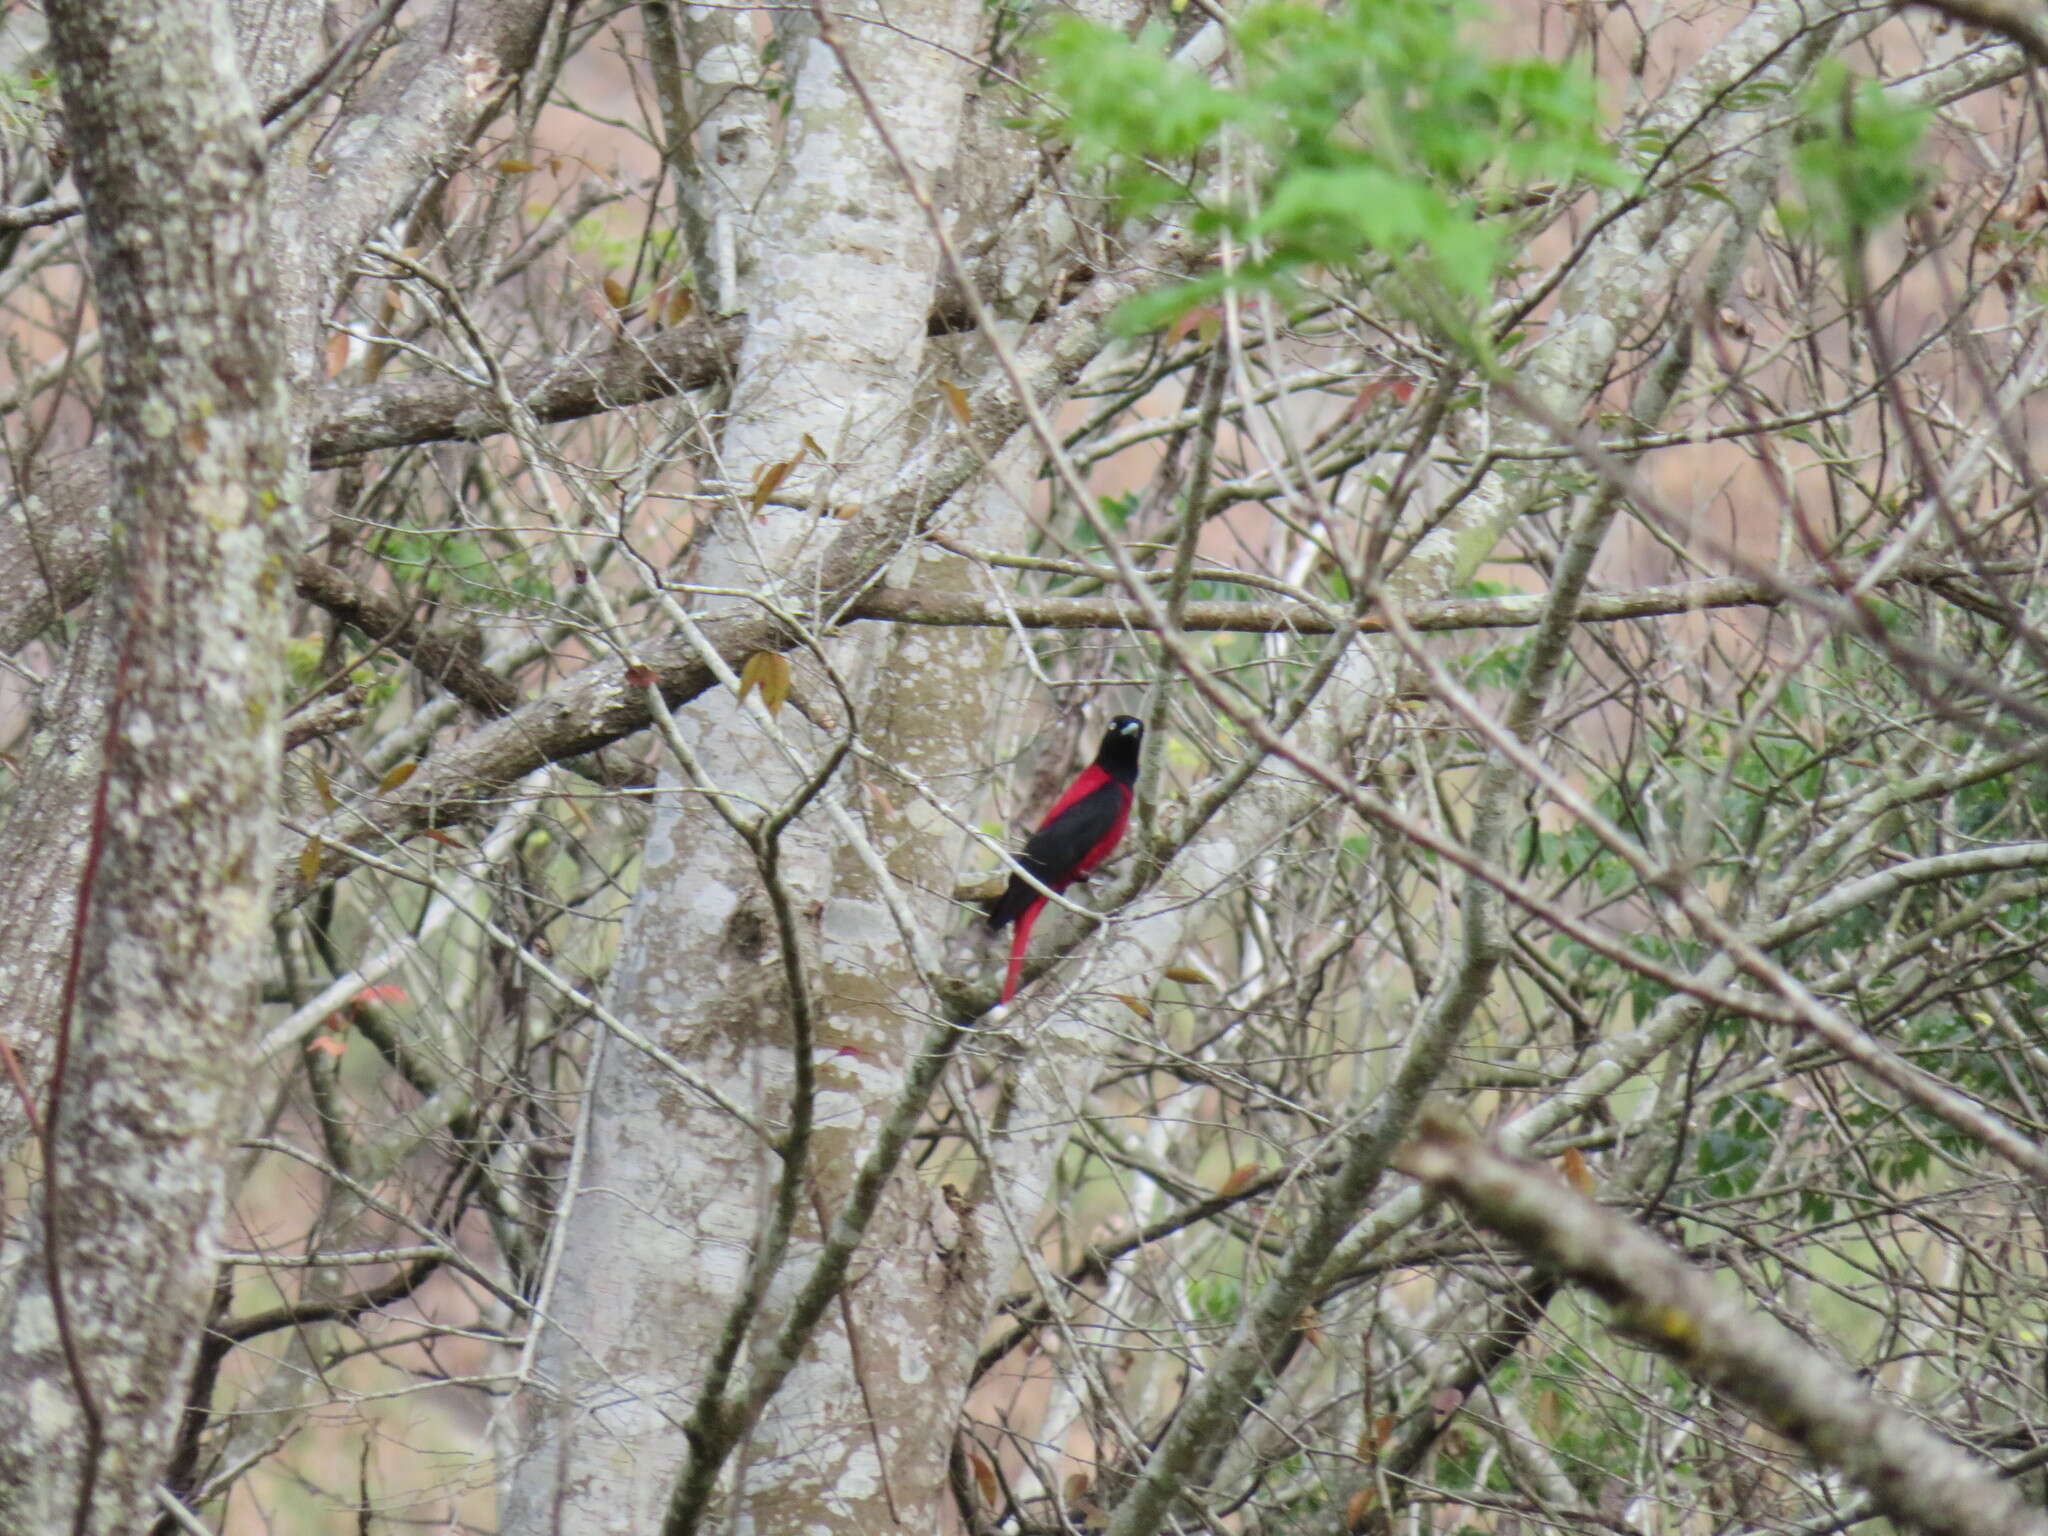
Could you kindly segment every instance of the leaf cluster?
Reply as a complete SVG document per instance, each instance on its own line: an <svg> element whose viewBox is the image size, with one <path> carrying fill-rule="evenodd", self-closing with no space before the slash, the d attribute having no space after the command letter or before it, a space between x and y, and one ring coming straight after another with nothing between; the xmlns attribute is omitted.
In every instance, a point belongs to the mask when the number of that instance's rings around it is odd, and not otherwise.
<svg viewBox="0 0 2048 1536"><path fill-rule="evenodd" d="M1161 295L1129 316L1136 328L1157 324L1231 285L1284 291L1315 270L1357 275L1369 257L1395 269L1408 304L1452 325L1483 301L1514 245L1514 221L1484 211L1531 184L1615 184L1621 172L1601 132L1594 82L1578 68L1541 58L1494 58L1472 41L1487 12L1468 0L1350 0L1324 11L1288 0L1271 0L1247 11L1232 33L1234 77L1227 85L1168 53L1165 31L1153 27L1134 39L1071 17L1049 28L1038 41L1038 85L1061 112L1048 130L1073 146L1080 166L1100 172L1125 213L1143 215L1175 201L1191 204L1197 231L1230 237L1246 254L1237 266Z"/></svg>
<svg viewBox="0 0 2048 1536"><path fill-rule="evenodd" d="M1856 77L1838 60L1828 60L1801 97L1801 137L1791 159L1804 201L1790 212L1790 222L1807 224L1829 244L1850 249L1919 201L1928 178L1916 155L1931 113L1926 109L1899 104L1877 82Z"/></svg>

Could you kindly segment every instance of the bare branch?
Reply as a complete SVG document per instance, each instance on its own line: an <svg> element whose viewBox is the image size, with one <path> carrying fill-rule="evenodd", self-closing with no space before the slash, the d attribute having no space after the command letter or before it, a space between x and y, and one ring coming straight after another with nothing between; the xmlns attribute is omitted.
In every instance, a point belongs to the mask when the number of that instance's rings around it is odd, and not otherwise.
<svg viewBox="0 0 2048 1536"><path fill-rule="evenodd" d="M1120 598L1014 597L999 599L968 593L878 586L858 600L847 617L926 625L1082 629L1150 630L1157 627L1139 606ZM1864 568L1853 566L1830 572L1809 567L1767 580L1730 576L1617 592L1591 592L1581 598L1574 616L1577 622L1609 622L1735 607L1775 607L1810 589L1830 590L1857 581ZM1213 600L1185 603L1176 627L1191 632L1330 634L1346 628L1362 634L1386 633L1387 619L1373 614L1354 620L1337 611L1300 605ZM1402 614L1408 629L1429 632L1531 627L1539 623L1549 598L1539 594L1421 602ZM1886 572L1876 586L1938 586L1983 575L1983 569L1932 561L1912 561Z"/></svg>
<svg viewBox="0 0 2048 1536"><path fill-rule="evenodd" d="M398 604L328 563L306 555L292 564L296 590L303 597L411 661L423 675L490 717L506 715L521 702L517 687L483 663L481 639L471 630L446 633L427 629Z"/></svg>
<svg viewBox="0 0 2048 1536"><path fill-rule="evenodd" d="M1608 1301L1622 1330L1666 1355L1852 1480L1890 1517L1940 1536L2045 1536L2048 1517L2030 1506L2018 1489L1913 1416L1878 1400L1861 1381L1771 1319L1736 1299L1645 1231L1582 1197L1536 1167L1509 1160L1444 1122L1427 1120L1400 1159L1403 1170L1456 1200L1476 1222L1502 1235L1534 1259L1561 1271Z"/></svg>
<svg viewBox="0 0 2048 1536"><path fill-rule="evenodd" d="M2037 9L2012 0L1917 0L1921 4L1964 25L1986 28L1999 34L2019 48L2036 67L2048 66L2048 32Z"/></svg>
<svg viewBox="0 0 2048 1536"><path fill-rule="evenodd" d="M744 319L698 317L644 340L629 337L593 351L511 370L505 384L541 424L562 422L711 386L726 374L744 333ZM326 467L380 449L442 441L473 441L511 430L492 388L472 385L451 374L424 374L367 386L327 390L320 399L311 446L315 467Z"/></svg>

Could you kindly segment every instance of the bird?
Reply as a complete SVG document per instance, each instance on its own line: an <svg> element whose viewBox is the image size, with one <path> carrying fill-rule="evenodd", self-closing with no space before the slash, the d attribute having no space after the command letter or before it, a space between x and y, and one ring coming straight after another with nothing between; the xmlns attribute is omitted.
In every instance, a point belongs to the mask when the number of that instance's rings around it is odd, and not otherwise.
<svg viewBox="0 0 2048 1536"><path fill-rule="evenodd" d="M1016 862L1043 887L1059 893L1103 864L1120 843L1129 822L1144 726L1135 716L1119 715L1110 722L1094 762L1080 773L1048 813ZM1005 892L987 905L987 926L993 934L1014 921L1016 926L1001 1003L1008 1003L1015 994L1032 929L1047 900L1045 893L1022 876L1013 872Z"/></svg>

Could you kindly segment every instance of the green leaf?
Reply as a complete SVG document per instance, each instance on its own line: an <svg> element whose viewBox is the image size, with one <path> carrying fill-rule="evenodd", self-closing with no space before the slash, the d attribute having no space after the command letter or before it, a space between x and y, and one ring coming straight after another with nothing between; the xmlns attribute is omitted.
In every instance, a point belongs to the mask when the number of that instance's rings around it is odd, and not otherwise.
<svg viewBox="0 0 2048 1536"><path fill-rule="evenodd" d="M1340 0L1328 11L1285 0L1269 0L1245 11L1235 32L1237 67L1227 88L1167 55L1165 29L1154 26L1135 39L1078 20L1064 19L1040 35L1035 86L1055 109L1040 118L1045 131L1073 145L1076 162L1132 215L1180 202L1197 230L1250 244L1233 267L1128 306L1117 317L1126 331L1159 327L1231 288L1290 296L1311 276L1375 261L1372 276L1392 268L1384 297L1456 332L1474 328L1513 247L1513 217L1482 218L1481 205L1514 206L1508 191L1520 183L1620 185L1626 178L1602 134L1593 82L1584 70L1538 57L1492 58L1474 37L1488 13L1470 0ZM1233 143L1229 178L1214 175Z"/></svg>
<svg viewBox="0 0 2048 1536"><path fill-rule="evenodd" d="M1801 99L1802 137L1793 154L1793 167L1805 198L1803 213L1822 237L1837 245L1853 245L1918 201L1928 179L1916 156L1931 112L1900 105L1877 83L1856 78L1839 59L1824 63Z"/></svg>

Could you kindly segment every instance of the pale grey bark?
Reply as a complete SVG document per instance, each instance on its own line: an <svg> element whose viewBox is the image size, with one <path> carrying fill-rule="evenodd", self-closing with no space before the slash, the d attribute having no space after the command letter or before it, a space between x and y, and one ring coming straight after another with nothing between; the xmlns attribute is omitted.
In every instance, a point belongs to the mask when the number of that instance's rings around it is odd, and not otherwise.
<svg viewBox="0 0 2048 1536"><path fill-rule="evenodd" d="M922 945L897 927L903 892L943 889L958 848L937 817L906 793L890 813L826 784L839 815L818 804L750 850L725 823L800 802L809 768L784 762L751 712L718 695L699 701L686 777L740 798L730 811L683 791L658 813L612 1007L781 1127L810 1125L779 1158L717 1110L687 1100L644 1055L608 1049L593 1090L598 1103L546 1313L534 1442L516 1475L509 1531L696 1530L729 1464L728 1529L929 1524L945 1489L946 1427L963 1388L958 1355L942 1362L933 1343L970 1333L978 1317L975 1262L961 1255L951 1282L927 1235L945 1211L937 1192L898 1182L883 1197L863 1259L871 1278L846 1295L754 1424L705 1415L704 1397L745 1399L817 1253L818 1228L847 1200L850 1176L899 1093L933 1003L913 961ZM938 257L904 182L829 50L805 17L780 19L792 101L771 175L765 101L739 78L752 56L745 13L710 15L687 39L710 78L698 159L715 163L699 213L720 305L747 308L750 322L710 471L734 491L698 567L698 580L808 605L816 588L849 591L839 541L824 543L817 510L843 504L887 527L892 504L926 489L896 468L934 424L918 388ZM986 708L960 707L952 680L986 642L916 637L895 648L886 686L876 670L890 639L868 633L831 646L851 698L806 667L805 686L832 716L920 778L966 758L985 730ZM909 48L895 32L852 23L851 59L927 180L951 161L979 7L938 0L888 12L889 23L933 47ZM804 510L748 507L743 492L766 465L792 459L777 498ZM859 584L903 552L901 533L866 556ZM815 762L830 741L791 723L790 741ZM876 869L845 845L852 836L891 851ZM914 920L928 924L943 910L926 896ZM652 1312L672 1320L658 1332L634 1324ZM696 1416L689 1447L676 1425Z"/></svg>
<svg viewBox="0 0 2048 1536"><path fill-rule="evenodd" d="M111 693L86 875L79 984L67 1020L68 1040L46 1104L43 1213L0 1320L0 1376L13 1386L0 1408L0 1529L128 1532L147 1516L212 1284L227 1189L227 1147L247 1106L238 1051L251 1037L276 801L284 536L298 489L289 434L285 360L268 271L262 137L223 4L76 0L49 11L107 338L107 412L116 496Z"/></svg>

